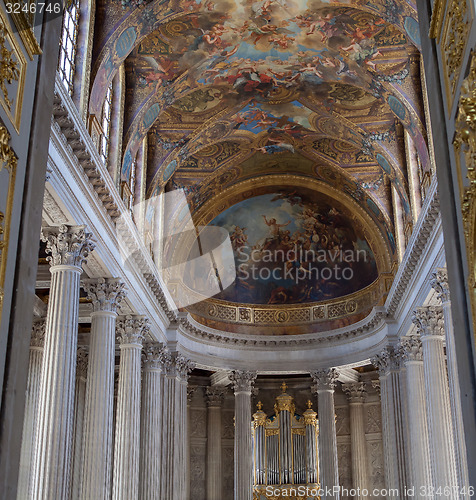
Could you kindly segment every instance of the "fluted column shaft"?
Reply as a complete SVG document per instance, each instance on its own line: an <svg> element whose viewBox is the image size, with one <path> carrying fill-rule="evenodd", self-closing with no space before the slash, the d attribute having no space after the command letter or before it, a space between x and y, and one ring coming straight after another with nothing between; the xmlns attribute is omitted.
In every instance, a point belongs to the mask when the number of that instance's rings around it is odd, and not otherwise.
<svg viewBox="0 0 476 500"><path fill-rule="evenodd" d="M439 493L440 489L451 488L452 493L457 485L456 476L456 468L449 396L449 384L446 370L443 341L444 337L444 325L443 312L441 306L431 306L429 307L419 308L415 311L413 320L418 328L422 342L428 423L430 444L430 456L431 460L433 485L436 491L435 498L442 498L447 497L443 491Z"/></svg>
<svg viewBox="0 0 476 500"><path fill-rule="evenodd" d="M380 354L371 360L373 364L379 368L382 418L382 433L384 449L385 479L387 488L394 491L398 490L400 499L406 498L406 486L411 484L406 458L407 456L404 419L404 397L401 385L400 360L400 353L396 352L390 345Z"/></svg>
<svg viewBox="0 0 476 500"><path fill-rule="evenodd" d="M116 420L112 500L137 500L139 493L139 456L140 434L140 408L141 386L141 354L143 338L147 329L147 322L141 317L127 317L118 322L118 326L120 349L120 361Z"/></svg>
<svg viewBox="0 0 476 500"><path fill-rule="evenodd" d="M163 373L161 367L163 358L167 353L161 344L152 343L145 346L144 353L142 388L141 425L140 470L140 479L139 500L161 500L160 485L161 469L161 444L163 401Z"/></svg>
<svg viewBox="0 0 476 500"><path fill-rule="evenodd" d="M338 372L334 369L311 372L315 385L314 391L317 392L318 402L319 436L318 441L319 455L318 459L319 463L320 482L324 492L323 499L340 499L338 467L336 429L335 422L334 393L335 386L338 376Z"/></svg>
<svg viewBox="0 0 476 500"><path fill-rule="evenodd" d="M352 383L343 385L343 390L348 396L350 411L351 452L353 488L360 492L357 498L368 498L367 492L369 487L368 472L367 447L365 434L364 411L365 388L363 383Z"/></svg>
<svg viewBox="0 0 476 500"><path fill-rule="evenodd" d="M51 285L47 316L43 362L42 367L36 443L33 465L34 478L30 497L35 500L56 500L68 497L70 476L73 411L75 384L78 316L81 263L93 247L89 235L84 232L84 227L62 227L45 229L41 236L47 243L47 252L51 253Z"/></svg>
<svg viewBox="0 0 476 500"><path fill-rule="evenodd" d="M237 371L230 374L230 378L234 386L235 400L235 418L234 479L234 500L252 500L253 480L252 439L251 423L252 419L251 410L251 393L252 385L256 377L256 372L251 372Z"/></svg>
<svg viewBox="0 0 476 500"><path fill-rule="evenodd" d="M222 456L221 441L222 407L224 395L224 388L219 386L207 388L208 417L207 450L207 500L222 500L223 495L222 486Z"/></svg>
<svg viewBox="0 0 476 500"><path fill-rule="evenodd" d="M110 500L110 477L112 461L113 417L114 381L116 318L116 309L124 295L123 284L116 280L95 279L85 281L84 287L89 297L93 302L94 311L91 315L91 325L88 372L86 390L86 399L84 421L84 430L80 500L89 500L93 498L99 500Z"/></svg>
<svg viewBox="0 0 476 500"><path fill-rule="evenodd" d="M460 491L464 492L459 498L470 498L468 491L469 483L465 436L462 417L461 399L458 368L455 345L454 330L451 307L450 294L446 269L440 268L433 275L432 286L436 291L442 303L446 344L447 372L448 370L450 402L453 428L453 432L457 477L457 481Z"/></svg>
<svg viewBox="0 0 476 500"><path fill-rule="evenodd" d="M88 353L86 348L83 346L78 348L77 361L75 395L73 425L72 463L71 482L70 488L71 494L71 500L79 500L81 482L83 465L82 448L83 450L84 424L84 417L86 394L87 371L88 361Z"/></svg>
<svg viewBox="0 0 476 500"><path fill-rule="evenodd" d="M195 365L179 353L174 353L164 361L165 378L163 383L164 391L164 405L162 431L162 466L161 489L161 500L184 500L186 493L186 467L188 439L187 394L187 385L189 373Z"/></svg>
<svg viewBox="0 0 476 500"><path fill-rule="evenodd" d="M415 493L417 498L430 488L432 484L430 465L430 454L428 428L427 424L425 390L421 341L418 337L407 337L402 339L401 343L407 381L406 385L407 395L407 403L409 423L409 430L411 461L411 470L412 482L411 486L415 488Z"/></svg>
<svg viewBox="0 0 476 500"><path fill-rule="evenodd" d="M25 412L23 428L19 475L17 498L19 500L27 500L32 478L31 473L31 469L34 450L36 425L37 421L43 353L45 330L46 325L45 320L40 320L33 324L32 336L30 346L30 352L25 407Z"/></svg>

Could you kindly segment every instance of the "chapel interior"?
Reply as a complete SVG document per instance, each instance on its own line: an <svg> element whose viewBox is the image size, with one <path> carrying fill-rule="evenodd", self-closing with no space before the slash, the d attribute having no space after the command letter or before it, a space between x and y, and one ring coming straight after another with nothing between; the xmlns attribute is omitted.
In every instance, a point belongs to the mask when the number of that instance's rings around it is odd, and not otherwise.
<svg viewBox="0 0 476 500"><path fill-rule="evenodd" d="M171 500L470 499L476 485L476 57L475 0L53 0L44 4L32 0L5 1L0 8L0 498L7 500Z"/></svg>

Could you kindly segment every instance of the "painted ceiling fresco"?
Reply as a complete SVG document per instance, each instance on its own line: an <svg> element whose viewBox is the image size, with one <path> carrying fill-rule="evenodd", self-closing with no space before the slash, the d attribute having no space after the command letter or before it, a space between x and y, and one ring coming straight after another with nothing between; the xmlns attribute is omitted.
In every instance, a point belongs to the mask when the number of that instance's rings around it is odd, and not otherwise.
<svg viewBox="0 0 476 500"><path fill-rule="evenodd" d="M290 189L255 197L241 202L231 207L214 219L210 224L225 228L229 231L235 256L237 275L235 283L214 298L237 303L268 304L292 304L328 300L353 293L371 284L378 276L375 259L361 228L357 227L350 214L341 209L336 208L335 203L321 194L317 195Z"/></svg>
<svg viewBox="0 0 476 500"><path fill-rule="evenodd" d="M410 0L176 0L170 1L114 0L98 10L97 23L102 26L99 45L95 52L89 112L99 114L107 87L121 65L125 66L126 94L121 177L126 180L140 145L147 141L146 196L178 188L185 190L192 213L197 214L224 190L229 190L248 180L283 176L289 180L267 200L270 209L265 210L259 197L225 211L212 222L224 224L237 241L239 228L253 245L270 245L269 227L262 216L286 223L274 214L287 206L292 221L281 232L290 231L289 239L301 237L304 213L312 212L319 223L325 225L332 207L307 198L295 204L278 196L295 178L316 180L345 193L363 209L379 231L395 261L396 255L394 220L395 196L400 200L405 222L411 221L405 142L411 145L423 170L429 170L419 59L420 39L415 3ZM375 279L377 271L371 263L349 288L339 286L333 290L294 290L286 284L259 283L253 290L240 285L224 293L228 300L268 304L283 286L287 303L324 300L326 295L339 296ZM352 228L340 209L335 208L343 221L344 244L366 244L359 228Z"/></svg>

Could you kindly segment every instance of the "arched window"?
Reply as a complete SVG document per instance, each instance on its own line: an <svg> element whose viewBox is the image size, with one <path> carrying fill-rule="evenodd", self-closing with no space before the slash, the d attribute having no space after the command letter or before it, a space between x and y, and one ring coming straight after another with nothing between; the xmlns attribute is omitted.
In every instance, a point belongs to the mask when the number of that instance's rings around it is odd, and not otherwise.
<svg viewBox="0 0 476 500"><path fill-rule="evenodd" d="M108 157L110 145L111 123L112 107L113 87L112 82L108 88L106 95L105 101L103 107L101 119L101 126L102 130L101 134L99 147L100 151L100 155L106 165Z"/></svg>
<svg viewBox="0 0 476 500"><path fill-rule="evenodd" d="M80 11L79 0L68 0L65 9L63 19L62 38L60 46L59 66L58 69L64 84L72 97L73 92L73 86L75 67L75 60L77 49L77 42L79 27L79 19Z"/></svg>

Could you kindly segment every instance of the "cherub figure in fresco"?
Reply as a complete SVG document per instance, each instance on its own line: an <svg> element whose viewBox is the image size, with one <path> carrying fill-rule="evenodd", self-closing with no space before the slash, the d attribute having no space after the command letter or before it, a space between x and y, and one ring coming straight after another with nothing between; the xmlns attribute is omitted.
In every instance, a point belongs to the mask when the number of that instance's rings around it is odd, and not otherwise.
<svg viewBox="0 0 476 500"><path fill-rule="evenodd" d="M291 222L291 220L290 219L287 223L281 224L277 223L276 219L272 218L268 220L265 215L262 215L267 226L270 227L271 234L273 238L276 238L280 236L280 228L288 226Z"/></svg>
<svg viewBox="0 0 476 500"><path fill-rule="evenodd" d="M348 47L342 47L342 51L343 50L349 53L349 57L360 65L365 64L375 70L376 65L372 60L382 54L373 47L368 45L368 39L360 43L352 42Z"/></svg>
<svg viewBox="0 0 476 500"><path fill-rule="evenodd" d="M244 227L242 228L238 226L235 226L234 232L230 235L230 239L232 243L232 246L234 250L238 250L247 245L248 241L248 237L244 232L246 228Z"/></svg>

